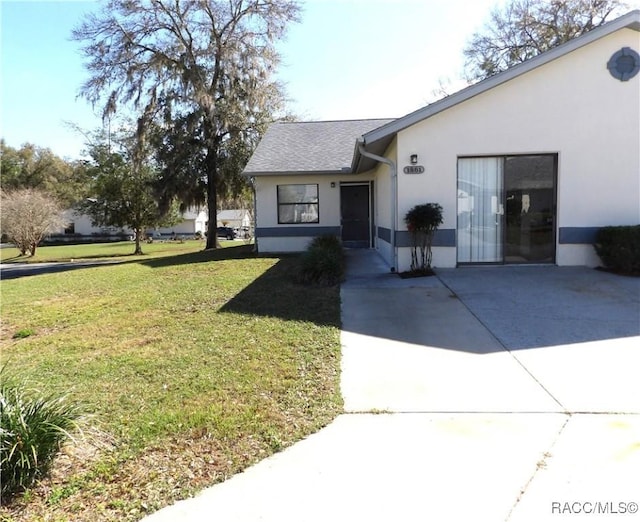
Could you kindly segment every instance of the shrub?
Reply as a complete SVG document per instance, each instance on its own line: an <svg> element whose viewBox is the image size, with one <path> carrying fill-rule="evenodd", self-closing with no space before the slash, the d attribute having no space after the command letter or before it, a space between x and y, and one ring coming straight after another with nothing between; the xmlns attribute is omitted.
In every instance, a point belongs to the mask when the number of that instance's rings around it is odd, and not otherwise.
<svg viewBox="0 0 640 522"><path fill-rule="evenodd" d="M67 402L65 397L43 396L29 392L12 378L7 377L4 367L0 372L0 460L0 498L3 502L9 500L13 495L29 488L34 482L47 474L54 458L71 431L76 429L80 413L77 407Z"/></svg>
<svg viewBox="0 0 640 522"><path fill-rule="evenodd" d="M640 275L640 225L635 226L610 226L599 229L596 238L595 249L605 266L611 270L619 273Z"/></svg>
<svg viewBox="0 0 640 522"><path fill-rule="evenodd" d="M431 269L432 253L432 244L433 236L436 230L443 221L442 210L441 204L433 203L428 203L417 205L410 209L405 216L404 220L412 239L411 262L411 271L424 271Z"/></svg>
<svg viewBox="0 0 640 522"><path fill-rule="evenodd" d="M307 249L302 255L298 277L299 281L305 284L314 284L322 286L331 286L337 284L342 280L344 272L344 259L342 247L340 241L337 237L330 235L323 235L313 239Z"/></svg>

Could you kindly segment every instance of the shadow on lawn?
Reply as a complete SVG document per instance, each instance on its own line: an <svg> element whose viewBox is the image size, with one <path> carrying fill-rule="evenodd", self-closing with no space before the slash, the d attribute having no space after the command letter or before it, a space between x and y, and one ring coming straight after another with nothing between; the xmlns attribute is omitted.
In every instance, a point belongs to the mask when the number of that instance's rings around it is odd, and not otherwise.
<svg viewBox="0 0 640 522"><path fill-rule="evenodd" d="M160 268L180 265L202 263L234 259L244 259L258 256L253 250L253 245L241 245L230 247L213 249L174 255L170 255L146 260L139 258L135 260L141 264L153 268Z"/></svg>
<svg viewBox="0 0 640 522"><path fill-rule="evenodd" d="M221 313L229 312L253 316L276 317L287 320L306 321L321 325L340 327L340 308L339 287L316 287L301 285L294 280L299 261L297 255L280 255L277 263L236 295L220 309ZM254 258L260 256L253 251L253 245L237 246L157 258L139 262L146 266L157 268L186 264L205 263L225 260Z"/></svg>
<svg viewBox="0 0 640 522"><path fill-rule="evenodd" d="M323 326L333 326L339 328L341 324L340 317L340 303L339 286L329 287L320 287L306 286L298 283L294 280L298 264L298 256L283 257L272 267L237 294L220 309L220 313L229 312L255 316L276 317L287 320L304 321L310 322Z"/></svg>

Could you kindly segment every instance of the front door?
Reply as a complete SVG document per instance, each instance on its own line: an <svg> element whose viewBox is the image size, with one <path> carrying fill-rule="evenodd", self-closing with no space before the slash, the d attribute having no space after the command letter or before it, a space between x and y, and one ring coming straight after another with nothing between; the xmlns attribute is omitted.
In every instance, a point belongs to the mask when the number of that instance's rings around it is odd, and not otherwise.
<svg viewBox="0 0 640 522"><path fill-rule="evenodd" d="M370 195L369 184L344 184L340 186L341 206L341 215L342 241L344 246L350 248L368 248L371 246L370 225Z"/></svg>
<svg viewBox="0 0 640 522"><path fill-rule="evenodd" d="M457 263L553 263L555 259L555 187L557 156L553 154L513 156L466 158L458 159L457 215Z"/></svg>

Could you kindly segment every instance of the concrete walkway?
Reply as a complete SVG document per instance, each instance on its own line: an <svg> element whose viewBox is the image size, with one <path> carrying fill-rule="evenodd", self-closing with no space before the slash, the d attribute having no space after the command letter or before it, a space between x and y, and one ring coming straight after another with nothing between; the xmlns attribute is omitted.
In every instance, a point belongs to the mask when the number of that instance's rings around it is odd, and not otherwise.
<svg viewBox="0 0 640 522"><path fill-rule="evenodd" d="M403 280L389 273L381 259L372 251L351 251L347 279L341 289L343 321L342 389L346 413L320 432L195 497L158 511L146 521L326 521L330 520L543 521L591 515L597 520L640 520L640 394L639 281L585 269L560 269L556 267L504 267L438 270L438 277Z"/></svg>

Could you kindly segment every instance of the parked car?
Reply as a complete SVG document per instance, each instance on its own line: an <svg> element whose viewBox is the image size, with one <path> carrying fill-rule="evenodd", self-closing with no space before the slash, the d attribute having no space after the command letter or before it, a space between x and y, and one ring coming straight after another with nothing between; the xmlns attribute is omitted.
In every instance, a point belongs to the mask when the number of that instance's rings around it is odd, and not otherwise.
<svg viewBox="0 0 640 522"><path fill-rule="evenodd" d="M231 240L235 239L236 235L235 230L234 232L233 228L227 227L218 227L217 230L217 237L225 238L229 240Z"/></svg>

